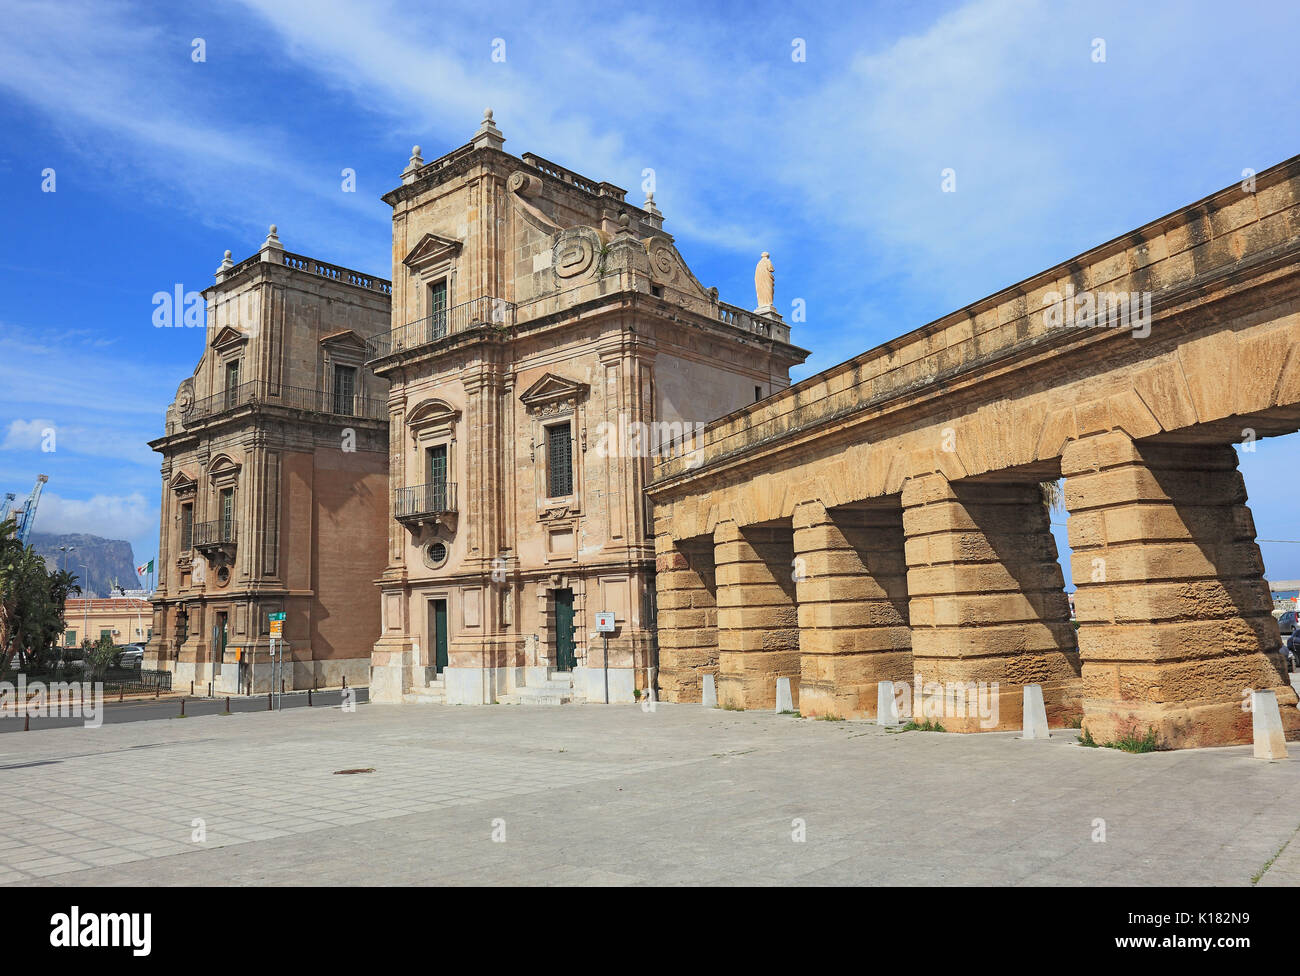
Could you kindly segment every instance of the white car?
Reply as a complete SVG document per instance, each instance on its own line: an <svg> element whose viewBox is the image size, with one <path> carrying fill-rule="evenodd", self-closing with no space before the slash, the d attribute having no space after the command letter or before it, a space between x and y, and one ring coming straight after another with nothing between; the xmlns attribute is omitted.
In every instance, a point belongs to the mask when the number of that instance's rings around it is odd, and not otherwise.
<svg viewBox="0 0 1300 976"><path fill-rule="evenodd" d="M137 645L127 645L122 652L117 661L116 666L123 669L141 669L144 651L143 646Z"/></svg>

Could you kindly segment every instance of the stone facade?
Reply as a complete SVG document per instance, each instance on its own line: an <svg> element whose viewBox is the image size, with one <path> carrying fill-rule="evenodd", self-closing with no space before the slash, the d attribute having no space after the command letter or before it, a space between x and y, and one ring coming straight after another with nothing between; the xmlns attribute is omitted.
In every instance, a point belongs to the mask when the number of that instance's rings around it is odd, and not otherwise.
<svg viewBox="0 0 1300 976"><path fill-rule="evenodd" d="M626 701L655 680L655 589L651 511L643 492L654 455L670 451L689 457L695 426L788 387L788 369L807 355L789 343L789 329L773 311L759 315L721 302L697 280L676 249L651 198L641 208L625 202L625 190L581 176L534 155L510 156L489 113L472 142L427 165L416 149L398 187L383 198L393 207L393 330L373 344L369 365L391 385L388 406L392 514L380 590L383 626L373 650L371 700L476 703L515 700L527 691L551 693L556 670L566 674L554 697ZM607 654L592 629L597 611L615 614Z"/></svg>
<svg viewBox="0 0 1300 976"><path fill-rule="evenodd" d="M64 613L65 629L61 643L65 647L79 647L86 638L96 643L106 632L115 645L144 644L151 635L153 607L147 599L129 597L109 598L70 598L65 601Z"/></svg>
<svg viewBox="0 0 1300 976"><path fill-rule="evenodd" d="M1260 174L1251 193L1235 185L709 425L693 457L661 459L647 490L656 505L661 691L669 700L699 701L702 676L715 673L720 701L735 707L773 707L777 677L791 677L803 714L874 718L879 681L908 682L917 719L922 689L937 688L943 705L974 688L979 710L939 709L935 716L950 731L1020 728L1023 685L1041 685L1051 725L1078 723L1099 742L1154 734L1166 749L1251 741L1250 691L1275 691L1289 736L1300 733L1300 712L1278 654L1280 639L1233 444L1300 430L1300 164L1298 157ZM1040 485L1064 477L1078 629L1075 633ZM1121 309L1104 320L1074 318L1091 308Z"/></svg>
<svg viewBox="0 0 1300 976"><path fill-rule="evenodd" d="M365 367L366 342L388 330L391 294L389 282L284 251L273 227L260 252L236 265L227 254L205 296L207 309L205 350L192 377L184 380L166 414L166 433L150 445L163 456L161 522L152 636L144 665L173 670L173 687L214 682L218 691L266 691L271 686L269 613L284 612L284 686L297 688L367 682L371 646L380 623L372 582L384 569L388 507L387 383Z"/></svg>

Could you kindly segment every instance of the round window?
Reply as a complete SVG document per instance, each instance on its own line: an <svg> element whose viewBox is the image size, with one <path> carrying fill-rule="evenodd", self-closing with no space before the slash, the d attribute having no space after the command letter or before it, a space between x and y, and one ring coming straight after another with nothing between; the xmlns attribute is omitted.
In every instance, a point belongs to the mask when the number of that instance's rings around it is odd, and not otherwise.
<svg viewBox="0 0 1300 976"><path fill-rule="evenodd" d="M427 564L432 568L436 568L442 566L447 560L449 552L446 544L440 541L436 541L427 546L425 557Z"/></svg>
<svg viewBox="0 0 1300 976"><path fill-rule="evenodd" d="M228 583L230 576L230 572L229 568L222 566L217 573L218 583L223 586Z"/></svg>

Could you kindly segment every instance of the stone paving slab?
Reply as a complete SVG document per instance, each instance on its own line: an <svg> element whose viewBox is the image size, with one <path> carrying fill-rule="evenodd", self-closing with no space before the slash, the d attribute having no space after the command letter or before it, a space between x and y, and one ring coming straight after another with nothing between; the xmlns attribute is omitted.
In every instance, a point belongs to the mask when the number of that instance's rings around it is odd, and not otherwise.
<svg viewBox="0 0 1300 976"><path fill-rule="evenodd" d="M4 736L0 743L0 884L112 885L417 884L820 884L1231 885L1300 883L1300 762L1257 762L1246 747L1140 755L1080 748L1069 731L1044 742L1023 742L1013 734L892 733L868 723L838 722L660 704L652 714L637 706L487 707L361 705L354 714L332 708L56 729ZM207 832L201 843L191 839L198 818ZM348 768L374 768L374 773L335 775ZM1105 842L1093 840L1104 820Z"/></svg>

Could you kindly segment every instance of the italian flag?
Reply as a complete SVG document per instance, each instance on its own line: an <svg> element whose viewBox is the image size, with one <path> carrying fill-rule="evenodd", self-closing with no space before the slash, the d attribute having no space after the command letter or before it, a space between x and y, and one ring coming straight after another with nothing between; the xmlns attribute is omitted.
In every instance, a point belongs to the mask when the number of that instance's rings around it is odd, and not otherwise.
<svg viewBox="0 0 1300 976"><path fill-rule="evenodd" d="M154 560L151 559L148 563L137 567L137 574L143 576L153 571L154 567Z"/></svg>

